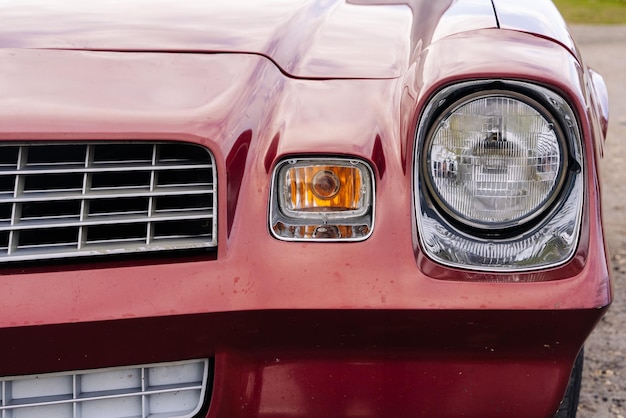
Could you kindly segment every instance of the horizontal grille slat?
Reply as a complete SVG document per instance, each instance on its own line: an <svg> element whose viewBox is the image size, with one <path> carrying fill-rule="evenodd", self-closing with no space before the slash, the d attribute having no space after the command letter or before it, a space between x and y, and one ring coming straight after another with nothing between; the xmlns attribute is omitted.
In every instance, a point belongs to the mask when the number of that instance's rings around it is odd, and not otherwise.
<svg viewBox="0 0 626 418"><path fill-rule="evenodd" d="M171 162L164 163L158 166L144 165L143 161L136 164L131 163L123 164L104 164L100 163L91 167L86 167L83 165L65 165L61 164L48 166L28 166L22 169L17 169L3 166L0 170L0 176L23 175L60 174L92 173L107 172L118 172L163 171L183 170L194 169L213 169L211 164L198 165L186 164Z"/></svg>
<svg viewBox="0 0 626 418"><path fill-rule="evenodd" d="M109 199L129 196L146 197L198 195L204 194L209 195L216 194L212 184L206 184L157 186L152 192L148 187L135 186L137 187L115 188L107 188L91 189L89 195L84 195L81 189L54 190L54 192L50 192L36 191L26 192L14 197L13 193L4 193L0 192L0 205L7 203L34 202L43 201L84 200Z"/></svg>
<svg viewBox="0 0 626 418"><path fill-rule="evenodd" d="M217 209L216 171L214 157L208 150L198 145L179 142L100 142L96 143L37 143L0 145L0 262L73 257L107 254L134 253L216 247Z"/></svg>
<svg viewBox="0 0 626 418"><path fill-rule="evenodd" d="M130 389L115 391L94 392L87 395L79 395L74 398L70 395L62 396L51 396L32 398L26 400L12 401L7 403L4 407L5 410L11 409L16 410L22 408L37 406L37 407L73 403L78 403L90 401L112 399L120 399L141 396L146 396L171 393L177 393L183 391L201 391L203 388L202 384L192 384L190 385L170 385L166 387L152 389L148 388L142 391Z"/></svg>
<svg viewBox="0 0 626 418"><path fill-rule="evenodd" d="M81 249L76 250L75 245L51 244L20 248L19 254L22 261L31 261L45 258L50 260L54 259L67 258L66 252L72 252L75 257L88 256L115 255L133 253L134 251L125 249L131 246L121 246L120 242L129 244L134 243L140 245L145 241L128 239L126 240L117 240L114 245L104 242L94 242L86 243ZM163 250L167 250L198 249L206 247L206 239L202 237L179 237L172 240L165 238L159 238L154 240L152 245ZM0 257L8 255L6 248L0 248Z"/></svg>
<svg viewBox="0 0 626 418"><path fill-rule="evenodd" d="M144 214L134 213L130 212L125 215L111 214L107 214L92 216L85 220L67 217L47 218L21 221L19 224L11 225L5 222L0 224L0 231L38 230L43 228L50 229L73 227L85 227L101 225L143 224L155 222L207 219L212 219L212 215L203 210L193 211L185 211L181 212L163 213L156 214L149 217Z"/></svg>

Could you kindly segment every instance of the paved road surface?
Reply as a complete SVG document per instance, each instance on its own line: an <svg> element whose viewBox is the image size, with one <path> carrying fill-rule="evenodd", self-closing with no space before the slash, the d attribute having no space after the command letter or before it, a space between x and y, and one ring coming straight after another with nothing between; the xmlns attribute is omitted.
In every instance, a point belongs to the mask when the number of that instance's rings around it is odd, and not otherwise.
<svg viewBox="0 0 626 418"><path fill-rule="evenodd" d="M582 392L577 418L626 418L626 163L626 26L572 26L572 32L587 64L603 75L608 87L610 98L610 121L602 175L603 187L604 219L609 249L613 264L615 300L608 313L592 335L586 346L586 353Z"/></svg>

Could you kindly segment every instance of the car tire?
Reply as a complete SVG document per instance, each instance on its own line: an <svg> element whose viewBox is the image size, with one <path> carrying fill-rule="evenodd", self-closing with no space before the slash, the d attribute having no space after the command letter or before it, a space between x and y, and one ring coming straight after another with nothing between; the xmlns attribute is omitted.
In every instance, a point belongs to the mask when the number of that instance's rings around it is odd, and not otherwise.
<svg viewBox="0 0 626 418"><path fill-rule="evenodd" d="M580 390L581 386L583 367L584 350L582 348L575 361L566 391L565 395L555 416L555 418L575 418L579 401Z"/></svg>

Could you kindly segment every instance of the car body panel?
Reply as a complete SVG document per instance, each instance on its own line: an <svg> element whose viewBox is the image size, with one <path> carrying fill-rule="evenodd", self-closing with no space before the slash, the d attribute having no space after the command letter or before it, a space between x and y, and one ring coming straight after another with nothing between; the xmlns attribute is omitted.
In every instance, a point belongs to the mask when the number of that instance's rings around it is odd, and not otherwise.
<svg viewBox="0 0 626 418"><path fill-rule="evenodd" d="M565 21L562 17L557 8L553 3L540 0L534 0L522 3L511 0L494 0L494 6L498 19L499 25L502 29L515 30L530 33L556 41L571 51L574 55L579 56L575 43L568 29Z"/></svg>
<svg viewBox="0 0 626 418"><path fill-rule="evenodd" d="M12 342L1 346L0 376L27 374L209 357L215 363L212 399L203 417L454 416L483 417L492 412L511 417L552 417L564 392L575 356L613 298L600 215L598 168L603 121L593 105L592 76L564 42L518 30L495 28L493 12L481 1L413 2L410 6L357 4L337 2L284 2L264 10L240 20L231 32L220 26L202 36L201 22L213 5L188 2L160 31L115 22L105 13L102 28L126 27L130 32L67 31L67 37L51 36L66 23L20 38L31 15L0 30L0 141L136 141L173 140L201 144L212 151L217 162L218 192L218 251L172 257L85 260L3 266L0 277L0 340ZM585 196L579 246L573 260L545 271L492 273L449 268L430 260L420 248L413 204L413 161L416 125L430 97L445 86L474 79L514 79L549 87L563 96L578 116L585 157ZM372 235L361 243L298 243L275 240L268 231L268 206L274 166L286 157L319 155L358 158L372 166L376 188L376 224ZM392 53L374 41L371 50L340 48L329 52L313 41L301 59L287 60L294 46L270 41L286 37L272 31L279 21L293 30L310 19L328 30L348 7L370 8L398 23L382 38L402 45ZM143 12L142 19L160 23L165 7ZM57 7L90 8L82 3L66 2L42 14L58 13ZM14 2L13 10L36 12L31 3ZM467 26L452 25L457 16L474 16ZM222 31L247 34L229 44ZM233 4L224 7L234 15L242 11ZM121 5L114 16L125 17ZM360 65L368 56L374 65Z"/></svg>
<svg viewBox="0 0 626 418"><path fill-rule="evenodd" d="M406 3L387 1L294 1L276 0L260 2L239 1L227 2L181 2L174 11L167 0L122 3L103 0L86 3L76 0L51 3L44 1L2 2L0 12L7 22L0 29L0 48L15 48L99 50L109 51L200 52L226 52L259 54L272 58L284 72L296 77L311 78L389 78L401 76L406 69L411 53L435 39L461 31L497 26L489 0L427 2L418 0ZM351 48L342 48L347 43Z"/></svg>
<svg viewBox="0 0 626 418"><path fill-rule="evenodd" d="M511 300L501 297L512 292L517 300L515 306L526 309L575 308L594 308L606 305L610 297L606 286L608 274L600 248L579 248L589 260L583 265L575 259L559 269L568 280L546 283L515 285L484 284L476 287L475 281L498 281L498 274L465 272L441 268L418 254L416 266L412 238L403 233L405 245L399 245L401 231L411 227L410 176L402 150L411 147L408 132L401 138L392 114L397 108L378 109L376 100L394 101L401 80L308 81L287 79L268 61L260 57L223 55L171 57L168 53L118 57L104 52L55 51L11 51L14 66L21 56L25 61L24 71L3 74L8 91L2 90L3 139L119 139L178 138L209 146L221 161L228 161L249 135L249 147L244 174L259 180L241 185L233 223L228 242L219 245L219 262L194 263L188 278L170 279L181 264L120 267L120 273L138 278L132 282L110 283L119 280L104 270L77 271L69 277L63 271L21 275L14 285L21 287L46 277L54 280L61 294L60 307L69 301L64 289L88 287L71 305L78 312L58 320L62 322L76 318L88 320L111 318L103 312L117 312L117 317L152 315L179 309L192 309L176 313L200 312L205 310L277 308L387 308L428 307L468 309L511 307ZM305 154L313 147L322 154L348 154L377 162L379 201L395 201L394 206L378 205L377 230L368 241L348 246L340 243L316 244L305 247L275 240L266 235L266 207L270 184L267 176L275 162L287 155ZM514 77L523 61L535 65L524 69L525 77L541 77L566 88L561 75L570 55L540 39L552 61L538 54L534 62L505 37L500 43L510 54L511 67L496 66L484 50L471 49L487 33L478 33L449 38L428 50L423 69L416 68L414 79L424 80L419 100L425 100L430 91L469 72L447 56L448 43L464 44L468 59L472 55L472 78L497 71L500 77ZM227 290L229 298L219 298L207 307L203 296L193 291L186 303L171 299L164 288L176 289L181 281L195 280L213 296ZM6 312L1 318L11 324L13 316L32 317L37 309L23 304L23 311L10 303L2 305ZM143 279L155 283L159 302L124 287L149 288ZM588 234L599 234L599 219L590 219L594 206L585 211ZM119 289L119 294L108 302L102 299L100 286ZM260 239L253 255L244 243L251 232ZM375 268L351 260L378 256L381 260ZM76 67L90 70L80 74L102 74L92 81L70 72ZM29 323L51 320L49 308L45 308L38 319L30 318ZM41 84L19 84L25 71L33 71L26 80L39 79ZM136 312L118 312L120 297ZM87 310L95 309L102 317L91 317L77 307L82 303ZM570 61L571 85L578 70L575 61ZM112 95L111 91L124 91L136 101ZM519 273L539 282L543 273ZM286 259L264 264L274 254L283 254ZM290 297L275 292L276 288L298 292ZM302 280L302 265L307 265L308 275L315 280ZM579 90L567 92L582 102L582 85ZM206 269L224 280L216 280L200 273ZM314 127L316 120L326 120L328 129ZM590 281L588 268L603 273ZM184 96L185 102L177 103L171 92ZM579 292L579 286L588 286L597 292ZM375 292L377 279L388 283ZM395 278L383 279L393 266ZM29 109L28 124L19 118ZM250 81L242 84L229 82L229 78ZM331 90L336 96L332 103L326 100ZM452 282L434 281L428 277L446 278ZM218 167L223 179L226 168L223 163ZM417 116L406 110L408 121ZM117 65L108 68L106 64L112 59ZM303 301L302 294L317 296ZM335 289L332 295L327 294L328 285ZM210 67L219 77L203 70ZM534 286L552 290L539 292ZM389 279L399 287L389 287ZM110 310L101 305L112 303ZM37 99L23 100L37 94ZM73 76L59 79L60 74Z"/></svg>

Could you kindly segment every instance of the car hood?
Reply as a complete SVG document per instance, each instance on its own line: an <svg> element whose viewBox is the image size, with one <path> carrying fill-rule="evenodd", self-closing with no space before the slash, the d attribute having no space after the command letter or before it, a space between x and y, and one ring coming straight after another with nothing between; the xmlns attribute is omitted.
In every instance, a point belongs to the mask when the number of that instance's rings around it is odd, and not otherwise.
<svg viewBox="0 0 626 418"><path fill-rule="evenodd" d="M497 27L491 0L411 0L403 2L396 0L271 0L257 1L233 0L229 1L149 0L66 0L59 2L44 0L0 0L0 12L3 22L0 28L0 48L62 49L135 52L245 53L262 55L272 60L285 73L293 77L308 78L394 78L403 74L413 57L437 39L462 31Z"/></svg>
<svg viewBox="0 0 626 418"><path fill-rule="evenodd" d="M493 0L494 8L497 14L499 25L502 29L519 31L533 34L544 38L549 39L561 44L580 60L580 55L577 50L575 43L569 31L566 23L556 7L552 2L548 2L541 0L525 0L523 3L518 0Z"/></svg>

